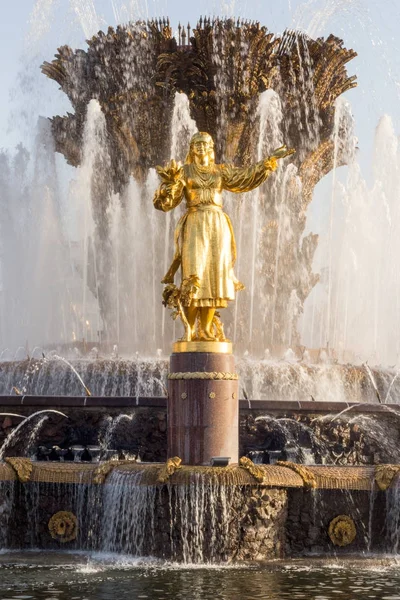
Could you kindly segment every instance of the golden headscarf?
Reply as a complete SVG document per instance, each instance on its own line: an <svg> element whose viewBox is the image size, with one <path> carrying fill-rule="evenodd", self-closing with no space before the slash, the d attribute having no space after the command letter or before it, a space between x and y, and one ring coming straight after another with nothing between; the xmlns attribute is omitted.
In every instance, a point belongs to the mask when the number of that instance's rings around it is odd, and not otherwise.
<svg viewBox="0 0 400 600"><path fill-rule="evenodd" d="M186 164L190 164L193 163L193 145L197 142L202 141L207 143L209 149L208 151L208 155L210 163L215 163L214 143L211 135L206 132L198 132L193 135L190 142L190 146L188 154L185 161Z"/></svg>

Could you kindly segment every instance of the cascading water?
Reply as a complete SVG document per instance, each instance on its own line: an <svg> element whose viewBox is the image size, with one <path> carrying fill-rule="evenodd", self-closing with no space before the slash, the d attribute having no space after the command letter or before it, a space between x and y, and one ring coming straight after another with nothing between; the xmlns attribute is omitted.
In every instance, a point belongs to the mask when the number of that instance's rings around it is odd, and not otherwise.
<svg viewBox="0 0 400 600"><path fill-rule="evenodd" d="M86 396L86 387L93 396L132 396L137 398L144 396L156 397L165 395L168 370L168 360L161 358L148 359L137 354L131 359L114 358L110 359L84 360L71 359L72 368L58 360L33 360L2 363L0 371L0 395L10 395L15 391L27 395L64 396ZM364 402L379 403L378 394L381 399L390 398L390 403L396 403L400 393L400 379L390 370L373 369L374 385L366 367L360 367L348 365L312 364L307 362L275 361L268 358L259 360L247 355L237 361L237 371L240 377L241 388L250 400L283 400L335 402Z"/></svg>
<svg viewBox="0 0 400 600"><path fill-rule="evenodd" d="M10 520L14 499L15 487L13 482L3 481L0 484L1 501L0 502L0 547L5 548L9 544L9 540L8 536L9 532Z"/></svg>
<svg viewBox="0 0 400 600"><path fill-rule="evenodd" d="M165 228L164 215L157 214L152 205L152 196L157 183L155 172L151 170L143 187L132 178L125 192L101 200L108 204L109 225L100 224L96 210L98 182L93 179L95 170L106 170L109 159L104 148L105 125L104 116L98 102L93 100L89 103L83 139L82 163L69 187L67 212L63 215L59 211L48 225L56 229L53 237L42 242L43 251L59 269L57 249L63 238L62 223L67 227L65 234L70 236L64 277L53 277L51 286L60 301L46 295L37 307L42 313L33 319L31 311L35 308L33 295L39 280L36 266L36 283L27 289L21 287L29 278L16 279L16 274L22 270L32 274L32 268L23 264L28 254L27 241L34 247L36 241L23 236L25 214L17 212L29 187L14 184L20 170L26 171L29 158L22 148L12 164L7 154L3 154L3 167L4 187L10 190L10 196L2 196L8 207L3 211L4 249L2 255L2 282L6 293L2 295L2 338L15 347L18 340L32 344L38 339L45 343L73 342L83 340L87 342L101 342L110 327L113 333L108 335L119 343L121 327L125 338L130 340L128 351L139 350L152 354L172 337L172 325L161 304L161 280L173 251L173 231L180 213L176 211ZM184 94L176 94L171 140L171 156L184 161L190 137L195 129L189 114L187 98ZM38 145L40 150L46 142L47 154L40 154L37 163L44 174L34 187L48 198L51 189L42 178L50 173L50 167L42 162L53 158L53 146L46 141L50 134L47 122L42 119ZM63 330L59 332L42 323L44 316L53 313L45 308L44 302L60 307ZM98 284L101 279L106 293L102 301L113 307L111 311L111 322L103 324L100 315ZM35 205L38 225L34 232L35 238L43 235L43 225L49 221L49 208L42 214ZM27 303L16 319L12 318L14 325L10 330L10 315L21 302ZM36 321L36 329L27 331L23 321L18 332L21 316L27 322ZM21 257L21 269L15 269L15 258ZM10 197L17 194L21 194L15 202ZM47 289L49 285L43 282L40 288ZM94 242L102 235L102 244ZM34 203L29 196L24 202ZM67 284L67 295L62 295ZM159 256L164 256L164 261L159 261ZM43 337L43 330L50 332ZM54 190L53 201L57 198Z"/></svg>
<svg viewBox="0 0 400 600"><path fill-rule="evenodd" d="M168 489L170 510L174 517L171 521L171 529L173 544L173 553L177 558L181 556L184 563L204 563L206 555L213 562L226 557L235 541L237 534L235 530L238 525L231 522L230 512L240 501L240 495L233 485L223 484L217 475L206 477L199 473L193 473L189 485L182 485L172 486Z"/></svg>
<svg viewBox="0 0 400 600"><path fill-rule="evenodd" d="M269 359L257 360L248 355L237 361L237 371L240 377L241 388L250 400L282 400L336 402L365 402L378 403L376 390L365 367L356 367L348 365L312 364L305 362L279 362ZM93 396L129 396L138 398L144 396L157 397L165 395L168 370L168 360L160 358L148 359L137 355L132 359L124 359L72 360L73 367ZM10 395L14 387L27 395L64 396L85 396L86 392L79 379L69 366L59 361L34 360L29 361L2 363L0 371L0 395ZM400 393L400 380L390 371L373 369L374 377L380 397L384 399L390 390L390 403L396 403Z"/></svg>
<svg viewBox="0 0 400 600"><path fill-rule="evenodd" d="M155 486L139 485L143 473L138 473L133 477L123 473L113 473L105 487L104 494L104 510L109 517L101 533L101 546L104 551L121 552L141 556L151 555L152 546L154 542L155 526L155 508L156 498L160 490Z"/></svg>
<svg viewBox="0 0 400 600"><path fill-rule="evenodd" d="M389 491L386 498L386 510L387 514L385 532L386 536L385 543L385 551L398 555L400 544L400 512L399 508L400 504L400 487L398 477L396 477L394 484Z"/></svg>
<svg viewBox="0 0 400 600"><path fill-rule="evenodd" d="M360 167L355 156L348 168L347 175L344 179L333 181L332 198L336 206L332 208L329 220L329 248L323 243L319 246L317 258L319 268L323 273L327 254L330 256L327 276L322 278L320 286L313 291L306 303L303 329L305 344L310 346L329 345L336 350L340 360L367 360L372 364L397 364L399 353L397 336L389 334L399 328L400 318L398 298L400 287L395 261L390 258L397 254L399 239L398 229L399 217L397 198L399 185L399 172L398 143L390 117L384 116L376 129L372 186L368 185L362 176ZM341 129L346 128L351 134L350 106L346 103L339 103L337 110L342 121Z"/></svg>
<svg viewBox="0 0 400 600"><path fill-rule="evenodd" d="M105 126L105 119L98 101L92 100L88 105L86 121L83 137L82 164L78 171L75 191L76 223L78 239L83 240L82 255L80 263L82 271L82 299L76 308L78 321L78 331L73 339L94 340L101 339L102 331L99 312L101 308L98 284L100 278L109 282L108 294L101 299L105 303L114 305L113 299L109 297L111 286L115 286L115 272L110 265L110 248L108 230L108 224L100 223L95 204L99 201L98 194L100 174L109 168L109 157L107 153L105 142L106 131ZM109 197L102 197L101 202L106 204L111 201ZM103 327L112 326L108 323L103 323ZM99 231L95 238L95 229ZM97 303L93 302L93 297L97 299Z"/></svg>
<svg viewBox="0 0 400 600"><path fill-rule="evenodd" d="M253 329L255 324L262 329L269 326L266 322L268 315L265 299L263 292L265 281L260 281L260 273L263 268L263 261L261 257L261 243L259 237L259 233L265 221L265 202L273 204L274 198L265 199L260 190L255 190L251 194L241 197L233 214L233 219L238 238L238 260L236 269L238 278L248 276L248 265L251 264L250 278L246 283L250 297L249 313L245 310L243 297L239 294L234 309L234 318L233 337L235 341L244 337L246 342L251 345L254 333ZM274 91L268 90L261 95L258 110L260 125L257 153L257 159L261 160L272 152L276 148L282 145L283 141L280 126L283 117L279 97ZM274 192L279 186L277 177L273 183ZM239 330L238 315L240 311L242 317ZM279 168L279 178L283 169ZM243 313L248 315L244 321Z"/></svg>
<svg viewBox="0 0 400 600"><path fill-rule="evenodd" d="M99 320L99 310L94 298L96 294L96 281L87 281L88 263L96 258L91 241L92 219L90 195L91 175L97 150L101 145L98 132L98 122L102 115L94 101L89 106L87 122L85 129L82 166L78 172L76 181L71 182L68 197L68 210L64 205L54 157L54 147L48 120L39 119L32 177L28 184L28 177L32 170L28 153L21 148L13 160L3 153L3 169L4 187L11 192L2 196L5 206L1 213L4 246L1 259L2 299L2 327L1 338L9 341L10 345L24 344L29 353L29 346L40 339L42 344L67 343L77 339L98 340Z"/></svg>
<svg viewBox="0 0 400 600"><path fill-rule="evenodd" d="M31 159L27 151L21 145L15 155L11 156L4 150L1 154L0 176L2 183L0 221L2 245L1 252L1 327L0 338L11 347L26 346L40 339L43 345L58 340L66 342L71 339L71 319L68 294L70 290L71 273L68 258L68 248L64 235L61 217L60 192L52 138L48 120L39 119L36 138L35 152Z"/></svg>
<svg viewBox="0 0 400 600"><path fill-rule="evenodd" d="M145 467L133 473L120 467L112 472L104 485L87 485L82 482L69 485L68 504L80 523L74 547L84 550L131 555L138 557L154 556L189 563L219 562L229 556L240 538L240 522L232 523L232 510L240 512L243 497L240 486L235 485L235 479L223 481L217 474L192 473L189 483L163 486L146 483ZM21 491L22 497L21 510L25 511L29 525L29 539L25 538L25 544L33 549L45 545L46 535L40 525L45 498L56 506L65 505L65 487L56 482L39 483L28 483ZM14 488L8 484L10 491L4 499L3 512L0 505L0 520L3 524L4 545L7 545L7 534ZM6 503L9 509L6 516Z"/></svg>

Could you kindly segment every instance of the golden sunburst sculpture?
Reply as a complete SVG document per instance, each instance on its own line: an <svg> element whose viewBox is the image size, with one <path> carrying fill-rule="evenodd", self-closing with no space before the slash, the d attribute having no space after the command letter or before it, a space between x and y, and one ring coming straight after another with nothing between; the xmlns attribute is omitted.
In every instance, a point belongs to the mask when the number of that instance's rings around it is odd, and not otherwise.
<svg viewBox="0 0 400 600"><path fill-rule="evenodd" d="M353 520L350 516L344 515L339 515L332 520L329 525L328 532L330 538L334 545L343 547L348 545L352 543L355 538L357 533L355 524Z"/></svg>
<svg viewBox="0 0 400 600"><path fill-rule="evenodd" d="M62 543L70 542L76 539L78 532L78 521L76 516L72 512L64 511L59 511L53 515L49 521L48 526L52 538Z"/></svg>

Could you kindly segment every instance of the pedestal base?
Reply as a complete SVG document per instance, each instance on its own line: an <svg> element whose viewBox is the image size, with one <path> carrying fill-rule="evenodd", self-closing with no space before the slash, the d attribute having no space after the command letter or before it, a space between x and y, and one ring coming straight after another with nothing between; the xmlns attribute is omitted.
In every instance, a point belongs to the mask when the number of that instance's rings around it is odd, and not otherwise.
<svg viewBox="0 0 400 600"><path fill-rule="evenodd" d="M173 352L176 353L183 353L181 352L190 353L194 352L211 353L217 353L232 354L232 342L200 341L178 341L173 344Z"/></svg>
<svg viewBox="0 0 400 600"><path fill-rule="evenodd" d="M210 464L212 457L229 457L231 463L238 463L238 379L234 366L234 359L232 355L197 351L173 353L170 360L170 372L168 386L168 457L179 456L184 464L195 465Z"/></svg>

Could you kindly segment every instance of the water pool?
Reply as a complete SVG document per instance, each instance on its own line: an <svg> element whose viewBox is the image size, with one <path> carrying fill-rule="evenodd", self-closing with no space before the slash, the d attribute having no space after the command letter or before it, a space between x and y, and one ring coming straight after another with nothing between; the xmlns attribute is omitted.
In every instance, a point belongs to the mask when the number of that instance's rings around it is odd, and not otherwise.
<svg viewBox="0 0 400 600"><path fill-rule="evenodd" d="M400 600L400 560L390 557L337 560L327 559L293 560L289 562L277 561L256 565L230 566L178 565L120 556L39 551L35 552L2 552L0 556L0 600L122 600L126 599L175 600L258 600L305 599L309 600L358 599Z"/></svg>

